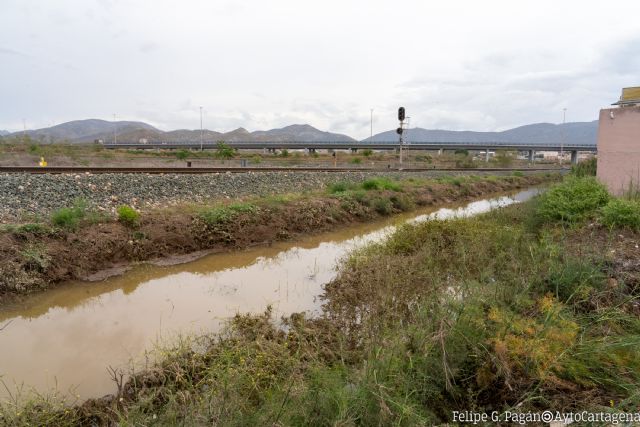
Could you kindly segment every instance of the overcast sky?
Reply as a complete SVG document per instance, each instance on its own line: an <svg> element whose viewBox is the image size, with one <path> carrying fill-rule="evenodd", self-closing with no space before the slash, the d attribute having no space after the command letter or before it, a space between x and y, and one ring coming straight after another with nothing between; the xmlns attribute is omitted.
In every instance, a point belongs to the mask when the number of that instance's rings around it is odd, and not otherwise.
<svg viewBox="0 0 640 427"><path fill-rule="evenodd" d="M199 106L204 106L204 126L212 130L227 131L242 126L251 131L301 123L362 138L369 136L370 109L374 109L374 133L394 128L397 106L405 106L412 126L458 130L500 130L535 122L562 122L562 109L567 107L567 122L596 120L599 109L617 100L623 86L640 86L640 1L605 2L564 0L506 1L466 1L254 0L238 1L194 0L0 0L0 129L21 130L23 118L29 129L85 118L143 120L162 129L199 128Z"/></svg>

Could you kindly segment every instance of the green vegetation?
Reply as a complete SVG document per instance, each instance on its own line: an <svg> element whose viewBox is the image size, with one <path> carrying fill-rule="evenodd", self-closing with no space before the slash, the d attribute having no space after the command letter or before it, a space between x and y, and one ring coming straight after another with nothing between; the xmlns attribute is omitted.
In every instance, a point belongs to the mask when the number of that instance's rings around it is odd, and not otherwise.
<svg viewBox="0 0 640 427"><path fill-rule="evenodd" d="M602 223L611 228L618 227L620 228L625 227L640 231L640 201L635 200L613 199L601 208L600 212Z"/></svg>
<svg viewBox="0 0 640 427"><path fill-rule="evenodd" d="M33 271L33 270L42 272L46 270L49 265L51 258L47 253L45 248L41 245L33 244L28 244L20 253L25 261L24 267L28 271Z"/></svg>
<svg viewBox="0 0 640 427"><path fill-rule="evenodd" d="M223 224L230 221L238 215L241 214L250 214L254 213L259 209L256 205L249 203L234 203L229 205L217 206L205 209L199 212L199 218L209 225Z"/></svg>
<svg viewBox="0 0 640 427"><path fill-rule="evenodd" d="M510 152L503 150L498 150L496 153L495 157L493 159L498 166L506 168L511 166L513 162L513 159Z"/></svg>
<svg viewBox="0 0 640 427"><path fill-rule="evenodd" d="M552 187L541 197L538 209L538 214L541 220L549 222L554 221L562 221L568 223L576 223L594 214L597 209L607 204L610 197L605 187L594 178L590 177L586 178L573 178L569 177L563 182Z"/></svg>
<svg viewBox="0 0 640 427"><path fill-rule="evenodd" d="M356 184L346 181L341 181L337 182L331 183L327 186L327 191L331 194L333 194L345 192L349 190L352 190L356 188Z"/></svg>
<svg viewBox="0 0 640 427"><path fill-rule="evenodd" d="M580 162L576 165L572 165L571 170L572 175L579 177L596 176L597 168L597 160L594 156L593 158Z"/></svg>
<svg viewBox="0 0 640 427"><path fill-rule="evenodd" d="M188 158L190 153L186 150L182 149L175 152L175 155L178 160L184 160Z"/></svg>
<svg viewBox="0 0 640 427"><path fill-rule="evenodd" d="M350 162L348 163L355 164L360 164L362 163L362 159L359 157L354 157L348 161Z"/></svg>
<svg viewBox="0 0 640 427"><path fill-rule="evenodd" d="M228 145L223 142L224 141L221 141L217 142L216 147L215 157L221 159L229 159L234 157L236 153L235 150Z"/></svg>
<svg viewBox="0 0 640 427"><path fill-rule="evenodd" d="M130 227L134 227L139 224L140 217L140 213L130 206L126 205L120 205L117 209L118 220L125 225Z"/></svg>
<svg viewBox="0 0 640 427"><path fill-rule="evenodd" d="M86 216L87 212L87 204L85 200L77 199L72 207L61 208L53 212L51 216L51 222L57 226L68 229L75 229Z"/></svg>
<svg viewBox="0 0 640 427"><path fill-rule="evenodd" d="M372 155L373 154L373 150L369 149L364 149L363 151L362 149L362 154L364 157L368 157Z"/></svg>
<svg viewBox="0 0 640 427"><path fill-rule="evenodd" d="M401 185L397 182L387 178L373 178L367 180L362 183L362 188L366 190L381 190L402 191Z"/></svg>

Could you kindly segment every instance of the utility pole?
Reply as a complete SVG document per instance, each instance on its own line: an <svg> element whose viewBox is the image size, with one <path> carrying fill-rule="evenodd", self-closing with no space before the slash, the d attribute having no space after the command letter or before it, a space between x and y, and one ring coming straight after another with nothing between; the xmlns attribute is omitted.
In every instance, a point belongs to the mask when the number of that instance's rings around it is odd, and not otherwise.
<svg viewBox="0 0 640 427"><path fill-rule="evenodd" d="M373 113L374 109L370 109L370 115L371 113L370 122L370 142L374 142L372 141L373 133Z"/></svg>
<svg viewBox="0 0 640 427"><path fill-rule="evenodd" d="M202 106L198 107L200 108L200 150L203 151L203 125Z"/></svg>
<svg viewBox="0 0 640 427"><path fill-rule="evenodd" d="M113 116L114 126L114 145L118 144L117 143L117 128L116 119L116 115L114 112Z"/></svg>
<svg viewBox="0 0 640 427"><path fill-rule="evenodd" d="M563 150L565 142L565 132L566 114L567 108L563 108L563 122L561 138L561 142L560 159L560 164L562 168L563 163L563 159L564 155Z"/></svg>

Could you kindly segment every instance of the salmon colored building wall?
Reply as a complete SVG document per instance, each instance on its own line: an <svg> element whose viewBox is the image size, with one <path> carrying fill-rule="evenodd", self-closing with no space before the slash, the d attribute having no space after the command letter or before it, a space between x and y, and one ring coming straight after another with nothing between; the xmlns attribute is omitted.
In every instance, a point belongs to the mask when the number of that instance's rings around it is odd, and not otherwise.
<svg viewBox="0 0 640 427"><path fill-rule="evenodd" d="M605 184L613 194L621 195L630 189L640 190L640 106L626 107L606 109L600 110L597 146L598 150L597 173L598 179Z"/></svg>

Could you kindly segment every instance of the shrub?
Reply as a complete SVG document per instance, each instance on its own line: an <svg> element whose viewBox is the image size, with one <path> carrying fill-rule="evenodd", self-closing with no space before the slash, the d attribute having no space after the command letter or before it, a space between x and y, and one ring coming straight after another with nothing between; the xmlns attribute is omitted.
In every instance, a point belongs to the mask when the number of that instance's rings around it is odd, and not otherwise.
<svg viewBox="0 0 640 427"><path fill-rule="evenodd" d="M355 157L353 158L349 161L351 164L360 164L362 163L362 159L358 157Z"/></svg>
<svg viewBox="0 0 640 427"><path fill-rule="evenodd" d="M218 206L204 210L199 213L199 217L208 225L214 225L229 222L239 214L244 213L253 213L257 211L258 207L250 203L236 203L225 206Z"/></svg>
<svg viewBox="0 0 640 427"><path fill-rule="evenodd" d="M373 200L373 207L375 211L382 215L388 215L392 213L393 211L393 206L392 201L386 198L377 198Z"/></svg>
<svg viewBox="0 0 640 427"><path fill-rule="evenodd" d="M340 181L338 182L330 183L328 186L328 192L331 194L341 193L349 190L353 188L354 186L353 184L345 181Z"/></svg>
<svg viewBox="0 0 640 427"><path fill-rule="evenodd" d="M398 183L391 180L387 178L374 178L366 180L362 184L362 188L366 190L384 190L401 191L401 187Z"/></svg>
<svg viewBox="0 0 640 427"><path fill-rule="evenodd" d="M514 171L512 175L518 177L523 177L524 175L525 174L521 171Z"/></svg>
<svg viewBox="0 0 640 427"><path fill-rule="evenodd" d="M592 158L587 160L580 162L576 165L573 165L571 169L571 174L577 177L596 176L597 168L597 158Z"/></svg>
<svg viewBox="0 0 640 427"><path fill-rule="evenodd" d="M583 178L574 178L570 177L563 182L552 187L545 193L540 196L536 213L546 222L561 221L570 223L574 223L584 219L595 213L597 209L605 205L609 200L609 195L606 188L594 178L589 177Z"/></svg>
<svg viewBox="0 0 640 427"><path fill-rule="evenodd" d="M136 225L139 221L140 215L135 209L127 205L122 205L117 208L118 220L125 225L132 227Z"/></svg>
<svg viewBox="0 0 640 427"><path fill-rule="evenodd" d="M390 197L390 201L392 202L393 207L401 211L407 211L411 210L415 206L413 202L410 198L403 194L397 194Z"/></svg>
<svg viewBox="0 0 640 427"><path fill-rule="evenodd" d="M547 279L547 290L555 294L556 298L565 303L571 302L577 304L589 298L593 293L602 289L606 280L606 276L592 262L584 260L568 259L565 263L554 266Z"/></svg>
<svg viewBox="0 0 640 427"><path fill-rule="evenodd" d="M76 228L80 221L85 217L87 209L86 206L86 201L79 199L74 202L74 206L69 208L62 208L57 210L52 213L51 220L54 225L65 228L72 229Z"/></svg>
<svg viewBox="0 0 640 427"><path fill-rule="evenodd" d="M262 157L258 155L253 155L255 156L252 156L250 161L251 161L252 164L260 164L262 161Z"/></svg>
<svg viewBox="0 0 640 427"><path fill-rule="evenodd" d="M609 201L606 205L601 208L600 213L602 223L612 228L617 227L626 227L636 230L640 229L640 202L633 200L627 200L615 198Z"/></svg>
<svg viewBox="0 0 640 427"><path fill-rule="evenodd" d="M369 149L365 149L362 151L362 155L366 157L368 157L373 154L373 150Z"/></svg>
<svg viewBox="0 0 640 427"><path fill-rule="evenodd" d="M177 159L181 160L185 160L189 155L189 152L186 150L180 150L175 153Z"/></svg>
<svg viewBox="0 0 640 427"><path fill-rule="evenodd" d="M219 141L216 145L216 150L215 157L222 159L229 159L234 157L235 155L235 150L228 145L223 142L224 141Z"/></svg>
<svg viewBox="0 0 640 427"><path fill-rule="evenodd" d="M280 152L279 156L284 158L289 157L289 153L287 149L284 149Z"/></svg>

